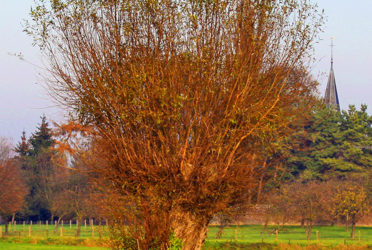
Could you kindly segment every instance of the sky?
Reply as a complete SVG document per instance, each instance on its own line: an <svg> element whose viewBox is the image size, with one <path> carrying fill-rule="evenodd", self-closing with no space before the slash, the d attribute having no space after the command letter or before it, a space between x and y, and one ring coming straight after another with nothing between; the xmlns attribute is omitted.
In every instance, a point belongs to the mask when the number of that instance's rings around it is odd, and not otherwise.
<svg viewBox="0 0 372 250"><path fill-rule="evenodd" d="M33 0L1 0L0 13L0 137L7 137L15 143L19 141L23 130L29 136L33 133L40 122L40 116L45 114L49 121L62 122L65 115L62 108L58 107L48 95L40 73L45 66L38 49L32 46L32 39L23 32L23 20L28 18L28 14ZM324 95L330 64L330 38L334 36L334 68L341 108L346 109L352 104L359 106L366 103L369 107L368 112L372 115L372 0L312 0L319 5L319 9L324 9L327 20L320 40L315 47L315 60L311 72L320 83L319 90L320 95ZM13 54L21 54L26 60L21 60Z"/></svg>

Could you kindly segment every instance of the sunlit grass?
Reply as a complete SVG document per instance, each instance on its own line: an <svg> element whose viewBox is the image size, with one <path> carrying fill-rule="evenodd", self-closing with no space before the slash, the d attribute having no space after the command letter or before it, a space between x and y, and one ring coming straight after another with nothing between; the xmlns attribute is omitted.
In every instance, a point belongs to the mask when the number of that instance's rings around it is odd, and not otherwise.
<svg viewBox="0 0 372 250"><path fill-rule="evenodd" d="M219 229L218 225L209 227L208 235L204 249L363 249L372 248L372 227L356 227L355 241L350 238L350 232L345 232L345 227L339 226L314 226L311 241L306 239L305 229L298 226L285 226L280 228L278 235L276 235L274 226L269 226L265 229L263 225L246 225L242 226L230 226L226 227L220 239L216 239L216 235ZM64 224L62 234L59 227L55 234L53 225L45 226L47 225L34 224L32 227L31 237L28 236L29 225L23 225L21 224L11 228L8 236L4 236L0 241L0 249L105 249L105 242L108 238L108 230L106 226L94 226L94 230L89 226L81 225L81 233L80 238L76 236L77 225ZM5 230L4 225L1 225L3 234ZM360 233L360 242L359 239L359 231Z"/></svg>
<svg viewBox="0 0 372 250"><path fill-rule="evenodd" d="M219 229L219 226L210 226L208 234L208 238L206 242L206 247L213 247L228 243L228 244L237 246L246 244L269 245L278 245L283 244L292 246L297 245L301 246L312 245L323 246L327 248L339 247L342 245L349 246L351 245L364 247L372 244L372 227L357 227L354 241L350 237L350 228L349 232L345 232L345 227L339 226L313 226L311 241L306 239L305 229L298 226L286 226L282 227L277 235L276 235L274 226L269 226L265 231L264 226L258 225L245 225L243 226L230 226L226 228L220 239L216 239L216 235ZM359 242L359 231L361 236ZM317 237L317 233L318 231L318 240Z"/></svg>

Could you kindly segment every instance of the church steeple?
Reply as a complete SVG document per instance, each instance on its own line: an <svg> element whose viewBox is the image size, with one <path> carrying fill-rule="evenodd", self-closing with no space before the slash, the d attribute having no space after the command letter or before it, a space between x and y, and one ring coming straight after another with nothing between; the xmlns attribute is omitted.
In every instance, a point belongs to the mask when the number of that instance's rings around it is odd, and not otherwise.
<svg viewBox="0 0 372 250"><path fill-rule="evenodd" d="M333 46L334 48L333 42L333 38L331 38L331 67L330 71L327 85L325 95L325 102L328 106L333 107L339 111L340 109L339 101L338 96L335 79L333 67Z"/></svg>

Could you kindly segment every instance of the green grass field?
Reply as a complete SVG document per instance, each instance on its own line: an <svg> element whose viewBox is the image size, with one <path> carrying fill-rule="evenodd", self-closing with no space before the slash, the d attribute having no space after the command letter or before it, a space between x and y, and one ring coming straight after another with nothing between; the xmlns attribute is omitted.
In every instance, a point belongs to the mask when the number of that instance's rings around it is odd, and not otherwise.
<svg viewBox="0 0 372 250"><path fill-rule="evenodd" d="M341 226L315 226L313 229L312 240L306 241L305 229L298 226L286 226L281 229L277 236L274 232L274 226L269 226L265 231L263 226L259 225L245 225L243 226L230 226L226 228L220 239L216 239L216 235L219 229L216 225L209 228L208 237L205 245L205 249L337 249L372 249L372 227L357 227L355 240L350 240L350 232L345 232L345 228ZM4 236L0 241L0 249L93 249L105 249L105 240L108 236L107 228L95 226L93 233L91 227L81 227L81 236L76 238L76 226L64 225L62 232L62 237L60 229L54 235L54 227L50 225L49 226L36 224L32 226L31 238L28 236L29 232L28 226L19 225L12 227L8 236ZM2 233L5 231L4 225L2 225ZM316 236L318 231L318 241ZM359 231L360 233L360 242L359 239Z"/></svg>
<svg viewBox="0 0 372 250"><path fill-rule="evenodd" d="M269 226L265 231L263 226L259 225L246 225L242 226L229 226L224 232L220 239L216 239L216 234L219 228L214 226L209 228L208 237L206 244L206 248L213 248L227 243L227 245L243 246L249 244L256 246L263 245L276 245L280 244L291 245L308 246L316 245L331 249L342 246L363 246L364 249L370 245L372 249L372 227L356 227L356 233L355 240L350 240L350 231L345 233L345 227L339 226L314 226L312 236L310 242L306 238L305 229L298 226L285 226L279 231L278 236L273 232L275 227ZM316 231L318 231L318 241L316 235ZM359 241L359 231L361 236Z"/></svg>
<svg viewBox="0 0 372 250"><path fill-rule="evenodd" d="M0 241L0 249L18 250L19 249L34 250L32 249L45 250L60 250L64 249L75 250L101 250L105 249L106 250L108 248L98 247L92 247L78 246L58 245L48 245L38 244L24 243L4 242Z"/></svg>
<svg viewBox="0 0 372 250"><path fill-rule="evenodd" d="M93 230L92 227L81 225L81 232L79 237L76 236L76 225L69 226L68 224L63 226L62 233L61 230L61 225L58 229L56 233L54 233L54 225L45 225L36 224L32 225L30 233L30 225L21 225L23 224L9 227L9 233L6 237L4 234L5 230L5 226L1 225L3 234L3 238L0 241L0 249L83 249L108 249L104 247L105 243L105 240L108 236L108 232L107 227L103 226L101 227L95 225ZM31 237L28 235L31 234Z"/></svg>

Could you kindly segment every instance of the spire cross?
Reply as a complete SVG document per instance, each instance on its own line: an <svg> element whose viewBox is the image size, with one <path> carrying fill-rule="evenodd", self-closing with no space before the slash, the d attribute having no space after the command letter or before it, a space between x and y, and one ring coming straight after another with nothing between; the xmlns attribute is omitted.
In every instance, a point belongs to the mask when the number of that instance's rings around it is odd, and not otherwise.
<svg viewBox="0 0 372 250"><path fill-rule="evenodd" d="M335 45L333 43L333 39L335 38L331 37L331 46L330 44L331 50L331 65L333 68L333 48Z"/></svg>

